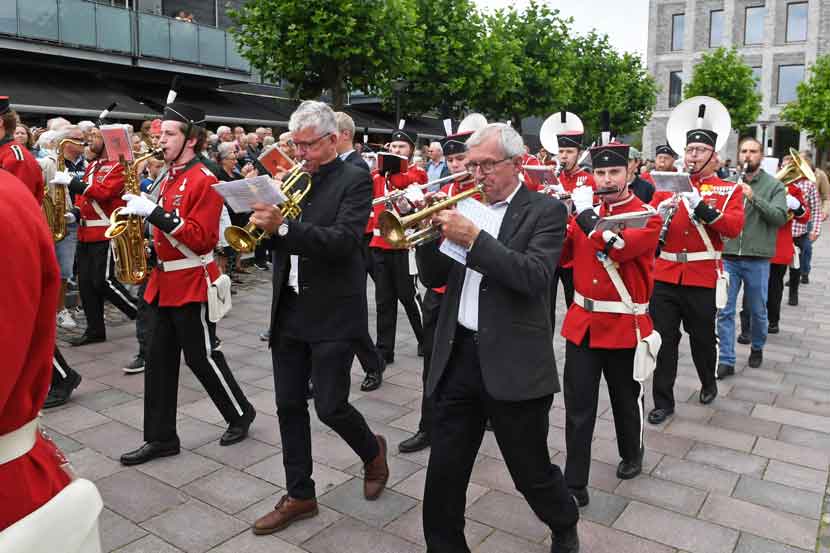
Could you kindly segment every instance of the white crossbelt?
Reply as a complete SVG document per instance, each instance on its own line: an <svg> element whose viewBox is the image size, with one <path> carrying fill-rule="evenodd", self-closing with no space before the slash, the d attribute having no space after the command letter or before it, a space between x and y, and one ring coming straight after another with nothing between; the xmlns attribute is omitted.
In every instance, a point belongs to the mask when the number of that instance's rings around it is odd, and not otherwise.
<svg viewBox="0 0 830 553"><path fill-rule="evenodd" d="M158 263L158 267L165 272L172 272L192 268L201 267L213 261L214 260L213 253L211 252L205 255L192 258L187 258L170 261L162 261Z"/></svg>
<svg viewBox="0 0 830 553"><path fill-rule="evenodd" d="M0 436L0 465L10 462L28 453L33 447L36 441L38 425L36 418L13 431Z"/></svg>
<svg viewBox="0 0 830 553"><path fill-rule="evenodd" d="M81 220L81 227L110 227L110 221L99 220Z"/></svg>
<svg viewBox="0 0 830 553"><path fill-rule="evenodd" d="M661 251L659 256L661 259L673 262L683 263L706 260L717 260L721 259L721 252L717 251L681 252L676 253Z"/></svg>
<svg viewBox="0 0 830 553"><path fill-rule="evenodd" d="M631 308L621 301L611 301L595 300L585 297L576 290L574 293L574 302L588 312L626 314L632 314ZM639 314L646 314L648 307L648 303L639 304L635 303L634 306Z"/></svg>

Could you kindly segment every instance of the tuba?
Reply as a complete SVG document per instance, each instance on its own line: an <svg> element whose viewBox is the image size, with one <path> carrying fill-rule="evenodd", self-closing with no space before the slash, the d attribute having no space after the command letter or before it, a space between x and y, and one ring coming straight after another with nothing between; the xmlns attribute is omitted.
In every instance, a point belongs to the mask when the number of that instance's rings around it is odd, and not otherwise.
<svg viewBox="0 0 830 553"><path fill-rule="evenodd" d="M136 215L122 215L120 206L114 210L110 217L110 225L105 232L105 237L109 239L113 255L116 278L124 284L141 284L149 275L146 252L147 245L144 235L144 219ZM124 192L136 195L141 194L138 176L138 167L144 162L150 158L162 159L163 153L162 149L156 149L129 162L122 157L120 162L124 168L125 181Z"/></svg>
<svg viewBox="0 0 830 553"><path fill-rule="evenodd" d="M292 168L286 175L280 187L281 192L287 199L279 208L284 218L293 219L298 218L301 214L302 210L300 206L301 202L312 189L311 174L303 170L306 161L301 161ZM239 253L252 253L261 241L270 237L267 232L257 227L253 222L249 222L245 227L231 225L224 231L224 236L230 246ZM302 181L306 182L305 186L300 188Z"/></svg>
<svg viewBox="0 0 830 553"><path fill-rule="evenodd" d="M806 179L814 183L816 182L816 177L813 171L809 165L794 148L790 148L789 153L793 161L776 173L775 178L780 181L785 185L801 180Z"/></svg>

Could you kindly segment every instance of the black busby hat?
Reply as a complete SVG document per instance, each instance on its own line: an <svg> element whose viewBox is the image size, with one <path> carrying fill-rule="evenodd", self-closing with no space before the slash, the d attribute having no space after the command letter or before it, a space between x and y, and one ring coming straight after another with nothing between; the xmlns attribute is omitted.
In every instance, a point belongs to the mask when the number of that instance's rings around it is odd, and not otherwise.
<svg viewBox="0 0 830 553"><path fill-rule="evenodd" d="M10 98L7 96L0 96L0 115L2 115L10 111Z"/></svg>
<svg viewBox="0 0 830 553"><path fill-rule="evenodd" d="M469 137L473 134L473 131L468 131L466 132L459 133L443 138L441 141L441 145L445 156L450 156L465 152L468 150L466 142Z"/></svg>
<svg viewBox="0 0 830 553"><path fill-rule="evenodd" d="M692 129L687 132L686 139L687 146L690 143L703 143L715 149L718 135L715 131L706 129Z"/></svg>
<svg viewBox="0 0 830 553"><path fill-rule="evenodd" d="M580 149L583 147L583 143L584 133L563 133L561 134L557 134L558 148L568 147L572 147Z"/></svg>
<svg viewBox="0 0 830 553"><path fill-rule="evenodd" d="M678 158L678 154L668 145L660 145L656 147L656 151L655 155L662 155L660 154L668 155L676 159Z"/></svg>
<svg viewBox="0 0 830 553"><path fill-rule="evenodd" d="M615 142L594 147L590 149L590 153L592 162L593 169L621 166L627 166L629 159L629 145Z"/></svg>
<svg viewBox="0 0 830 553"><path fill-rule="evenodd" d="M391 142L398 141L403 141L408 142L414 149L416 145L418 140L418 134L413 131L408 131L404 129L406 121L401 119L399 123L399 128L392 133Z"/></svg>
<svg viewBox="0 0 830 553"><path fill-rule="evenodd" d="M187 104L174 102L165 106L163 120L179 121L188 125L201 127L204 126L206 116L204 110Z"/></svg>

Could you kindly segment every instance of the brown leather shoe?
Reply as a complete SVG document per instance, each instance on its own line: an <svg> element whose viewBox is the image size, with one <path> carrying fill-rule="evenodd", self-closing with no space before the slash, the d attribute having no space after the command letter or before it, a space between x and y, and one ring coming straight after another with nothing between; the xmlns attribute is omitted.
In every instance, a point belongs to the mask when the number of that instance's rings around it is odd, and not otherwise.
<svg viewBox="0 0 830 553"><path fill-rule="evenodd" d="M385 438L380 435L376 435L379 447L379 454L371 462L364 464L364 495L367 500L374 500L378 498L385 487L389 476L389 470L387 462L387 444Z"/></svg>
<svg viewBox="0 0 830 553"><path fill-rule="evenodd" d="M296 521L316 516L318 513L318 508L316 499L310 499L306 500L293 498L285 494L280 500L273 511L256 520L253 527L254 534L261 535L269 534L280 531Z"/></svg>

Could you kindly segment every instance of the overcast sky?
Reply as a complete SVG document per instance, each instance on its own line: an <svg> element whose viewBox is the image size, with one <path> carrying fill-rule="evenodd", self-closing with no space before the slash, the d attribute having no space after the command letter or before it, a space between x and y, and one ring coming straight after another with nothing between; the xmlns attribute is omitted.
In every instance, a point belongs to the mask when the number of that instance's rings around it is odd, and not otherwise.
<svg viewBox="0 0 830 553"><path fill-rule="evenodd" d="M608 35L610 41L618 51L638 52L644 61L647 47L648 17L648 0L540 0L553 9L558 9L562 15L574 19L573 28L576 34L584 34L593 29ZM528 0L473 0L484 10L498 9L512 5L520 11L528 4Z"/></svg>

